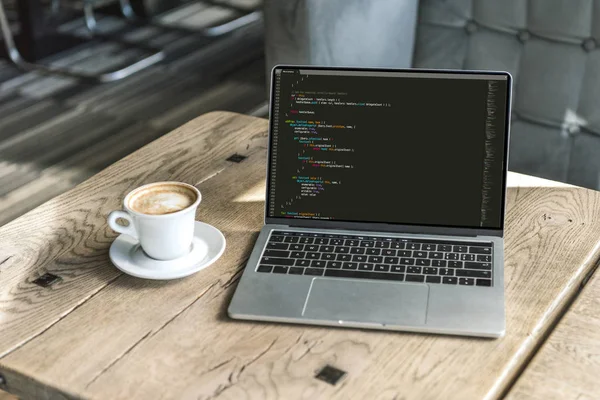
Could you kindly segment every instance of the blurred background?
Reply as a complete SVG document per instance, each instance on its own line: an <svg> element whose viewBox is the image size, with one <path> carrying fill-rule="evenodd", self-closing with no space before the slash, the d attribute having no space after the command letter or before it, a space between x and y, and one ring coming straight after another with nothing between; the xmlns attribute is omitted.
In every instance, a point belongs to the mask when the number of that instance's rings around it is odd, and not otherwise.
<svg viewBox="0 0 600 400"><path fill-rule="evenodd" d="M217 1L143 0L120 1L99 0L1 0L9 29L2 29L3 50L0 60L0 226L82 181L133 151L201 114L214 110L227 110L262 116L267 116L264 53L264 26L261 0L221 0ZM14 38L14 49L7 43L8 33Z"/></svg>
<svg viewBox="0 0 600 400"><path fill-rule="evenodd" d="M510 170L598 189L600 181L600 0L178 0L0 0L0 226L77 184L126 155L193 118L213 110L228 110L263 117L268 115L268 73L275 63L411 68L489 69L510 71L514 78ZM401 119L391 134L402 134Z"/></svg>

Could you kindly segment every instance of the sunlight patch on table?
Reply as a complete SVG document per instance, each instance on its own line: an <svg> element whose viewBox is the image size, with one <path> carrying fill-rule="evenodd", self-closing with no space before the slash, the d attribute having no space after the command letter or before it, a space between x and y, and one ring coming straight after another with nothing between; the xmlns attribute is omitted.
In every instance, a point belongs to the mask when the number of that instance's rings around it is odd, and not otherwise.
<svg viewBox="0 0 600 400"><path fill-rule="evenodd" d="M265 202L266 186L265 182L260 182L249 189L245 192L240 195L233 200L235 202Z"/></svg>
<svg viewBox="0 0 600 400"><path fill-rule="evenodd" d="M507 187L565 187L563 188L573 187L573 185L568 184L561 182L550 180L532 176L522 174L514 172L509 172L507 179Z"/></svg>

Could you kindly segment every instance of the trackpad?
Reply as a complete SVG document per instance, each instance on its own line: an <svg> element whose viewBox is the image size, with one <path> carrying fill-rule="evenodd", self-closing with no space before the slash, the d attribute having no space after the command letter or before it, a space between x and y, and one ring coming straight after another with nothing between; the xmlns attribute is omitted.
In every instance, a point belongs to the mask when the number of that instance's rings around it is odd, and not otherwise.
<svg viewBox="0 0 600 400"><path fill-rule="evenodd" d="M307 318L388 324L425 324L429 287L425 285L390 282L381 282L314 278L303 315Z"/></svg>

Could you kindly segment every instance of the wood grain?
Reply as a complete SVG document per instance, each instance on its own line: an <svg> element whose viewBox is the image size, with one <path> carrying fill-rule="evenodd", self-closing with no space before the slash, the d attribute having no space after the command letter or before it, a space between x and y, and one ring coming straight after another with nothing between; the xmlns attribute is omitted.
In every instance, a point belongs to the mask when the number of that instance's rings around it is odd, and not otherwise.
<svg viewBox="0 0 600 400"><path fill-rule="evenodd" d="M43 391L45 397L124 398L264 399L279 398L462 399L499 398L529 358L599 258L600 221L596 217L600 195L592 190L540 181L509 175L519 186L508 188L506 247L506 286L507 336L496 340L232 321L224 313L263 220L266 120L215 113L198 119L128 157L66 194L0 229L0 239L21 247L6 246L9 267L0 266L0 274L12 274L1 299L0 372L6 376L9 390L27 397ZM119 274L107 259L107 248L115 235L107 229L103 219L131 187L160 178L176 179L197 184L204 198L197 217L223 230L229 245L221 261L189 278L168 282L150 282ZM29 283L31 276L49 268L68 278L52 289L39 289ZM344 380L334 387L314 378L315 373L327 363L348 372ZM238 165L221 161L235 151L249 157ZM32 226L51 226L33 239L27 239Z"/></svg>
<svg viewBox="0 0 600 400"><path fill-rule="evenodd" d="M600 274L596 271L563 318L560 321L509 393L506 399L543 399L586 400L599 399L600 392Z"/></svg>
<svg viewBox="0 0 600 400"><path fill-rule="evenodd" d="M18 398L10 393L4 392L0 390L0 400L18 400Z"/></svg>

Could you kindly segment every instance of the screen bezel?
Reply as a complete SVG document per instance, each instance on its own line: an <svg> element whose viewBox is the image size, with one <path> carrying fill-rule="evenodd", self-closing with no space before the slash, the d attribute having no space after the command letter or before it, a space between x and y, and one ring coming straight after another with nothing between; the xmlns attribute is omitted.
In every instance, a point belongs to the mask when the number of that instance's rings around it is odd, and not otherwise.
<svg viewBox="0 0 600 400"><path fill-rule="evenodd" d="M407 233L447 234L473 236L483 235L490 236L503 236L505 223L507 177L511 111L512 89L512 77L508 72L500 71L478 71L456 70L365 68L351 67L333 67L290 65L275 65L271 72L271 81L269 105L269 131L268 138L267 171L265 210L265 224L271 224L304 227L334 229L366 230L373 231ZM502 183L501 220L500 227L480 227L414 224L372 222L364 221L320 220L315 219L272 217L268 216L271 178L272 127L274 123L272 110L273 106L275 87L274 82L276 71L282 69L343 71L358 72L362 71L384 73L409 73L421 74L425 73L440 74L481 75L501 75L506 77L508 87L506 99L506 110L503 166Z"/></svg>

